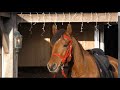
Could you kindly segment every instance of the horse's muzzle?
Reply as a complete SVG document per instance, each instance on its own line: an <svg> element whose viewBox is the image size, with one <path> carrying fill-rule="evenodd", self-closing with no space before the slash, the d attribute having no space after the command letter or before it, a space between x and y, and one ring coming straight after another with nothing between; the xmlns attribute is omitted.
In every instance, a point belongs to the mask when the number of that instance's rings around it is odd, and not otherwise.
<svg viewBox="0 0 120 90"><path fill-rule="evenodd" d="M48 67L49 72L58 72L58 68L56 63L53 64L49 65L51 64L47 64L47 69Z"/></svg>

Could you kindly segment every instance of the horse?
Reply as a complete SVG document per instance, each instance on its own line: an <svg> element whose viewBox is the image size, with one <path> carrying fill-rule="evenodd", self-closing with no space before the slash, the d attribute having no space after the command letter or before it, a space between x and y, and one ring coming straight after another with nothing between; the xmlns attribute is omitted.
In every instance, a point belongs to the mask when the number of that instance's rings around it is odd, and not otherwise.
<svg viewBox="0 0 120 90"><path fill-rule="evenodd" d="M72 36L72 28L71 24L68 24L66 31L65 29L58 30L55 24L54 26L53 24L52 29L53 36L51 40L52 53L50 59L47 64L48 71L54 74L57 74L61 68L62 72L64 70L65 63L66 64L73 62L71 66L71 78L101 78L100 73L101 70L97 66L95 57L88 51L84 49L80 43ZM118 78L118 60L115 58L108 55L105 56L107 57L109 62L112 67L111 71L113 75L113 78ZM67 77L64 72L63 73L64 77Z"/></svg>

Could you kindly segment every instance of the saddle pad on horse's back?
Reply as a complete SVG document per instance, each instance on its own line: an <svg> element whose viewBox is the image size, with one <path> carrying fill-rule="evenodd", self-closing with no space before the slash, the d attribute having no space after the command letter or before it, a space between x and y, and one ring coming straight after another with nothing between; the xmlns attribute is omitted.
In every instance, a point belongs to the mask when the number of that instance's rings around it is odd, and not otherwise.
<svg viewBox="0 0 120 90"><path fill-rule="evenodd" d="M112 78L113 76L113 75L110 69L109 70L110 65L109 61L107 57L101 49L97 48L90 50L86 50L88 51L95 57L98 68L101 69L100 72L100 76L103 78Z"/></svg>
<svg viewBox="0 0 120 90"><path fill-rule="evenodd" d="M98 48L93 48L95 49L87 50L88 51L89 51L93 54L97 53L99 55L105 55L104 51Z"/></svg>

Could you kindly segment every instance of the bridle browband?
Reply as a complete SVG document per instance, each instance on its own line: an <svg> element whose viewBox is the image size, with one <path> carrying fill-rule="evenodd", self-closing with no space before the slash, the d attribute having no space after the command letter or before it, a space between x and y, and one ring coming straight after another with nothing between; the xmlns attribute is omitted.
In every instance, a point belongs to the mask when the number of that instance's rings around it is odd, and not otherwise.
<svg viewBox="0 0 120 90"><path fill-rule="evenodd" d="M69 40L69 42L68 49L66 51L64 56L61 56L61 55L57 53L53 53L52 56L54 56L55 58L55 56L60 58L62 62L61 66L62 74L65 78L67 77L65 73L64 72L64 68L63 68L65 63L68 61L66 61L69 56L70 60L72 56L71 57L72 49L72 39L68 36L64 34L63 37L63 38L67 38L65 39ZM54 77L55 77L55 76L54 75Z"/></svg>

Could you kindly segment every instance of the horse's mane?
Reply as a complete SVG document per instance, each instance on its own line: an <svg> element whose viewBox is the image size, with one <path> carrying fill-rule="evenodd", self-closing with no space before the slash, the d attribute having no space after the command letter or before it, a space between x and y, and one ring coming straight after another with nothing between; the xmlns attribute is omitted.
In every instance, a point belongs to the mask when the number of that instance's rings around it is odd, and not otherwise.
<svg viewBox="0 0 120 90"><path fill-rule="evenodd" d="M78 44L80 48L84 50L83 45L82 47L81 43L78 42L77 38L74 37Z"/></svg>
<svg viewBox="0 0 120 90"><path fill-rule="evenodd" d="M51 44L54 45L57 40L62 36L60 35L64 35L62 34L67 30L63 29L59 29L61 30L58 30L54 36L53 36L51 40Z"/></svg>

